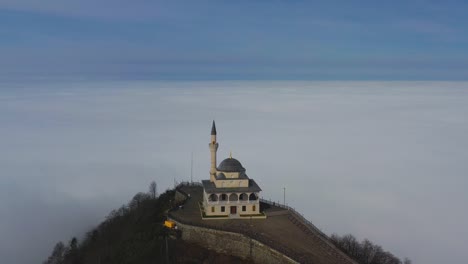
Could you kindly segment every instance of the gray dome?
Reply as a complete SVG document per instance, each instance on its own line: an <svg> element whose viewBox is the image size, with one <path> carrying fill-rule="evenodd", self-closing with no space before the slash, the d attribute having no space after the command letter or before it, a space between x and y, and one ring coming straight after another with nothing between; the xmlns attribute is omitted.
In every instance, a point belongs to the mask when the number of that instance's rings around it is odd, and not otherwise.
<svg viewBox="0 0 468 264"><path fill-rule="evenodd" d="M242 165L237 159L231 158L227 158L220 163L217 169L218 171L227 172L245 172L245 168Z"/></svg>

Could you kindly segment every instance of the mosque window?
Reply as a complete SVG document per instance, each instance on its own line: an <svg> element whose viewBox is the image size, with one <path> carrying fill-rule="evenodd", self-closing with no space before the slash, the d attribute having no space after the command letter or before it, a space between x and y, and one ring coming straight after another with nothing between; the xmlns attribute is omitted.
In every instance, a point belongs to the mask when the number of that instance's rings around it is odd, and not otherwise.
<svg viewBox="0 0 468 264"><path fill-rule="evenodd" d="M221 194L220 199L222 201L226 201L227 199L227 195L225 194Z"/></svg>

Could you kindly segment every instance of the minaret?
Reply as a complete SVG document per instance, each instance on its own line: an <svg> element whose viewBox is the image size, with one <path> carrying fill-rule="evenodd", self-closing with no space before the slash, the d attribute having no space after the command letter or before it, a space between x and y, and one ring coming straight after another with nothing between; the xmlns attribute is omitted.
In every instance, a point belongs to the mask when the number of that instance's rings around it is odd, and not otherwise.
<svg viewBox="0 0 468 264"><path fill-rule="evenodd" d="M217 132L216 131L215 121L213 119L211 134L211 141L209 145L210 150L211 154L211 159L210 176L210 180L212 183L215 179L216 171L216 154L218 147L218 145L216 137Z"/></svg>

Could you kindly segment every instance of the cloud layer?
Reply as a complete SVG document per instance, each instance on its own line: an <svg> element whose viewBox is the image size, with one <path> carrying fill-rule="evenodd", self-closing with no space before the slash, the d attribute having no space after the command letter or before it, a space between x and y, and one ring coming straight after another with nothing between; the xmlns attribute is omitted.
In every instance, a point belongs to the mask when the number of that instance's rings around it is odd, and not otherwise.
<svg viewBox="0 0 468 264"><path fill-rule="evenodd" d="M150 180L156 180L161 191L173 185L174 181L190 180L190 152L194 153L194 180L206 179L209 168L209 152L207 147L211 119L216 119L219 133L219 159L227 157L230 151L242 162L249 176L255 178L262 187L264 197L279 201L283 198L282 188L286 187L287 203L295 207L327 233L352 233L359 238L368 238L400 257L408 256L416 263L464 263L462 246L468 244L467 214L463 209L468 200L465 190L468 152L468 124L465 117L468 112L468 83L458 82L117 82L79 82L70 84L61 83L11 88L4 87L0 92L1 145L0 210L0 254L7 263L29 263L41 261L50 251L56 241L82 235L84 231L101 221L108 212L126 202L138 191L145 191Z"/></svg>

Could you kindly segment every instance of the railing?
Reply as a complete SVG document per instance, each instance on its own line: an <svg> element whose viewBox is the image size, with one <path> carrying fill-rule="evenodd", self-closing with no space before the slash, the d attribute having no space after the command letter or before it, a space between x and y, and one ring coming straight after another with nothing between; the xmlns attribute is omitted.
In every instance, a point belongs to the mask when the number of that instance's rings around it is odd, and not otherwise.
<svg viewBox="0 0 468 264"><path fill-rule="evenodd" d="M210 205L229 205L234 204L238 205L247 204L256 204L259 202L256 200L248 200L242 201L244 200L231 201L227 201L228 200L224 201L208 201L207 203Z"/></svg>
<svg viewBox="0 0 468 264"><path fill-rule="evenodd" d="M272 202L268 200L261 198L260 197L260 201L267 204L283 208L291 212L293 216L301 222L307 227L316 233L321 240L332 248L336 250L338 252L340 252L340 257L349 261L351 261L351 264L355 262L348 257L350 256L348 256L335 246L329 237L318 228L310 221L305 218L302 214L298 212L293 208L287 205L281 204L276 202Z"/></svg>
<svg viewBox="0 0 468 264"><path fill-rule="evenodd" d="M272 202L268 200L261 198L260 201L267 204L283 208L292 212L295 217L299 218L300 222L301 221L307 226L318 233L322 238L327 240L328 243L330 239L330 238L308 220L300 213L298 212L293 208L287 205L279 204L281 203Z"/></svg>

